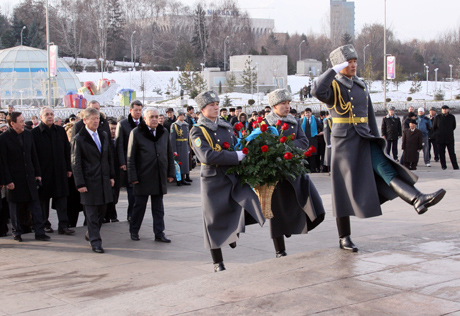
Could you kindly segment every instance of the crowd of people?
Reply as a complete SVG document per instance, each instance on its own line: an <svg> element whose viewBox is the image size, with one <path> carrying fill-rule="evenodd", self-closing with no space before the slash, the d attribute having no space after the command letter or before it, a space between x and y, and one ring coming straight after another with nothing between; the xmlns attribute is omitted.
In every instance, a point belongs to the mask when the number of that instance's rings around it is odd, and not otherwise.
<svg viewBox="0 0 460 316"><path fill-rule="evenodd" d="M249 185L241 183L237 174L228 173L227 169L245 158L245 152L233 148L238 139L265 124L277 130L286 125L284 134L291 137L295 146L305 150L311 146L317 149L308 160L310 172L330 172L332 182L332 211L336 219L340 248L354 252L359 250L351 239L350 215L365 218L381 215L381 204L398 196L413 207L421 215L444 198L444 189L425 195L415 187L418 177L410 171L417 168L419 152L423 150L425 166L430 167L432 147L435 161L440 161L442 169L446 169L445 149L447 148L453 168L458 169L454 148L455 117L449 113L449 106L443 106L441 115L430 107L430 117L426 117L423 108L419 108L417 117L412 107L402 121L395 114L395 109L390 107L379 132L372 104L365 83L356 77L357 54L352 45L345 45L332 52L330 58L333 67L325 72L312 84L311 93L326 105L329 111L321 111L316 118L310 107L299 113L289 105L292 97L287 89L278 89L268 94L269 105L259 112L244 113L242 107L220 109L216 91L205 91L195 98L198 111L191 105L183 112L168 108L164 117L157 109L145 106L138 100L131 101L128 118L111 118L103 114L97 101L90 101L86 110L63 120L56 118L52 108L46 107L27 125L23 114L11 107L0 118L6 120L6 127L0 124L0 183L2 187L2 207L0 211L0 236L7 236L9 219L14 240L21 242L23 234L34 231L36 240L47 241L54 230L48 220L51 206L58 213L58 234L73 235L80 211L84 213L87 230L85 237L95 253L104 253L100 230L103 223L118 221L116 206L121 188L126 187L128 201L127 216L130 238L134 241L140 241L139 233L150 197L155 241L171 243L165 232L163 195L167 193L167 184L175 181L178 186L191 186L190 172L197 164L201 164L201 186L205 247L210 249L215 272L225 270L221 247L228 245L233 248L246 225L265 222L257 196ZM321 197L306 172L295 179L280 179L273 192L271 206L274 216L270 221L270 232L277 258L286 256L285 239L294 234L305 234L323 222L325 212ZM398 161L398 138L402 138L402 158Z"/></svg>

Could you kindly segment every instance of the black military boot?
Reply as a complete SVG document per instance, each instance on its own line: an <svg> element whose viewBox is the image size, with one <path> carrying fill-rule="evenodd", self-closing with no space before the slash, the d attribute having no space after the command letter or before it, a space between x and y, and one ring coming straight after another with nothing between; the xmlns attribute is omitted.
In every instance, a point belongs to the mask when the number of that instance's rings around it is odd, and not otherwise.
<svg viewBox="0 0 460 316"><path fill-rule="evenodd" d="M226 270L226 269L223 262L223 257L222 252L220 248L216 249L212 249L210 250L213 261L214 268L214 272L218 272Z"/></svg>
<svg viewBox="0 0 460 316"><path fill-rule="evenodd" d="M194 181L190 178L189 174L186 174L185 181L189 182L193 182Z"/></svg>
<svg viewBox="0 0 460 316"><path fill-rule="evenodd" d="M349 215L344 217L336 218L336 222L338 230L339 236L339 245L341 249L348 251L354 252L358 252L358 248L356 246L352 241L350 236L351 234L351 226L350 219Z"/></svg>
<svg viewBox="0 0 460 316"><path fill-rule="evenodd" d="M413 205L418 214L423 214L429 209L427 208L436 205L443 198L446 192L443 188L433 193L429 194L423 194L416 188L414 186L407 183L399 177L395 177L390 183L390 187L397 193L399 197L408 203Z"/></svg>
<svg viewBox="0 0 460 316"><path fill-rule="evenodd" d="M350 251L354 252L358 252L358 248L356 246L352 241L350 237L351 236L347 236L339 238L339 244L341 249Z"/></svg>
<svg viewBox="0 0 460 316"><path fill-rule="evenodd" d="M181 181L182 185L192 185L190 183L186 182L186 180L184 178L185 174L182 174L181 177Z"/></svg>
<svg viewBox="0 0 460 316"><path fill-rule="evenodd" d="M214 263L214 272L216 272L225 271L226 269L223 262L217 262L219 263Z"/></svg>

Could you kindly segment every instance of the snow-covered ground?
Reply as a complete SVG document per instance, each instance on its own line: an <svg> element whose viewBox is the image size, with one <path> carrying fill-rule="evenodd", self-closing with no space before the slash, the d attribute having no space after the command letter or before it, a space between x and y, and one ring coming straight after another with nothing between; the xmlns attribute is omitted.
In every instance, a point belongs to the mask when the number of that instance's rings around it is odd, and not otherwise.
<svg viewBox="0 0 460 316"><path fill-rule="evenodd" d="M129 88L135 90L138 99L143 99L145 103L160 104L164 106L180 106L181 102L178 98L174 100L173 96L177 96L179 92L179 86L176 79L180 76L178 71L167 71L163 72L151 71L127 71L129 72L95 73L84 72L82 73L76 73L81 82L88 81L94 81L97 85L97 81L102 78L113 79L119 84L121 89ZM406 102L408 97L411 97L413 101L432 101L435 85L445 93L445 100L450 100L451 96L451 84L448 82L428 82L428 95L426 92L426 81L422 82L422 90L416 93L410 95L409 91L412 85L412 81L407 81L400 84L398 89L392 84L390 84L386 95L393 102ZM267 104L267 96L261 93L260 96L242 93L227 93L233 105L246 105L249 99L254 99L258 103ZM301 76L288 76L288 84L291 90L295 95L294 100L299 100L298 92L303 86L309 82L309 77ZM381 81L375 81L370 89L371 93L371 98L374 103L379 103L384 101L383 92L383 86ZM454 99L460 92L460 81L454 81L452 85L452 95ZM195 105L194 100L187 100L182 102L191 105ZM311 99L306 103L318 103L317 99ZM118 106L118 98L115 96L113 104ZM144 92L141 88L144 82ZM166 94L169 90L170 94Z"/></svg>

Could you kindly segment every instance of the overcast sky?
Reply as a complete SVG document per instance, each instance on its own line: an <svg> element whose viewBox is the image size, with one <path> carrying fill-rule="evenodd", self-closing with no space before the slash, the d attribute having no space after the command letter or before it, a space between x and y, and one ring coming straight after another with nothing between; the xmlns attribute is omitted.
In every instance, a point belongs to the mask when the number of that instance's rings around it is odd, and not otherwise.
<svg viewBox="0 0 460 316"><path fill-rule="evenodd" d="M398 39L409 40L415 38L425 40L434 39L442 33L460 26L460 5L458 1L448 0L425 1L421 0L387 0L387 27L392 29ZM239 0L240 7L247 10L253 18L271 18L275 20L276 32L303 33L322 33L327 30L330 4L330 0ZM365 24L378 23L383 23L384 17L384 0L355 0L355 31L359 32ZM20 0L0 0L2 11L8 8L11 12L14 5L20 2ZM182 3L192 6L198 1L195 0L181 0Z"/></svg>

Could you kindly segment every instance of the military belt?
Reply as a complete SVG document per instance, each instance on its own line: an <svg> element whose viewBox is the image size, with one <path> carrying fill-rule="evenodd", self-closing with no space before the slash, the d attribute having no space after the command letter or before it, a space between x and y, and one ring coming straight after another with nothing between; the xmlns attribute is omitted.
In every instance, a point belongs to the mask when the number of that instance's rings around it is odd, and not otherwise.
<svg viewBox="0 0 460 316"><path fill-rule="evenodd" d="M333 117L332 120L333 124L351 124L364 123L368 123L368 117Z"/></svg>

